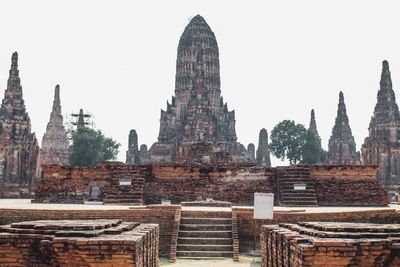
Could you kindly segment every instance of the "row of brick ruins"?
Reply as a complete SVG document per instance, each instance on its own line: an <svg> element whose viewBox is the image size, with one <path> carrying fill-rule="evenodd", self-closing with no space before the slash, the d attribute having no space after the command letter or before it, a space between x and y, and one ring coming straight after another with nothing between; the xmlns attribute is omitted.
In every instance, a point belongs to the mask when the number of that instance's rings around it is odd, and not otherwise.
<svg viewBox="0 0 400 267"><path fill-rule="evenodd" d="M87 201L100 201L106 203L123 203L140 205L147 204L159 204L164 200L169 200L174 204L189 201L205 200L209 198L220 201L228 201L236 205L253 205L254 192L273 193L276 205L289 206L384 206L390 202L387 193L375 178L377 166L357 165L301 165L273 168L268 168L257 166L253 163L234 163L214 165L164 164L129 165L118 162L108 162L95 167L77 167L54 165L43 165L42 177L37 184L33 202L46 203L83 203Z"/></svg>
<svg viewBox="0 0 400 267"><path fill-rule="evenodd" d="M153 164L164 163L187 164L199 163L214 164L225 164L231 162L242 162L255 163L260 166L270 167L270 154L268 146L268 132L264 129L260 130L258 149L252 143L246 148L238 142L235 130L235 112L229 110L221 95L218 45L214 34L204 19L198 15L193 18L185 29L180 39L177 53L175 94L165 110L161 110L160 130L157 142L148 149L146 145L138 146L138 137L135 129L129 132L129 146L126 156L126 164ZM38 175L41 164L53 164L68 165L68 156L70 152L70 144L64 127L60 101L60 87L56 85L52 111L40 151L35 135L31 130L30 120L24 104L18 68L18 54L14 52L7 87L1 107L0 116L0 197L13 197L13 191L19 196L30 193ZM377 104L369 128L369 134L362 147L362 164L380 165L377 175L378 181L388 189L394 188L400 181L400 135L400 116L392 87L388 62L384 61ZM329 143L327 165L356 165L361 163L351 131L346 111L343 94L340 92L337 116ZM310 127L317 133L314 110L312 112ZM80 121L83 126L83 116Z"/></svg>

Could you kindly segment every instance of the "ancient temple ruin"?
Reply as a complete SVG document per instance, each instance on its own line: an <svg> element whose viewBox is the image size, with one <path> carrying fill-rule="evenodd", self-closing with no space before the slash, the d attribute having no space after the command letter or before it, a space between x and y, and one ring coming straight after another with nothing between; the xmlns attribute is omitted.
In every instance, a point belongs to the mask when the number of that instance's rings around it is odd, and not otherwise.
<svg viewBox="0 0 400 267"><path fill-rule="evenodd" d="M348 117L346 113L346 107L344 101L344 97L342 92L340 92L339 97L339 101L336 120L335 119L335 124L332 130L332 134L329 141L328 148L328 164L333 165L349 165L360 164L360 154L356 150L356 145L351 130Z"/></svg>
<svg viewBox="0 0 400 267"><path fill-rule="evenodd" d="M147 157L147 161L152 163L167 162L178 162L182 163L195 162L203 162L231 161L240 162L251 161L251 157L243 145L237 142L237 138L235 130L235 112L229 110L221 95L220 82L219 51L215 35L202 16L196 15L186 27L180 39L177 54L175 89L175 94L172 98L171 103L167 102L167 110L161 110L160 127L158 141L152 145L148 152L138 153L142 157ZM130 147L131 151L127 153L131 156L135 149ZM144 162L140 157L139 161Z"/></svg>
<svg viewBox="0 0 400 267"><path fill-rule="evenodd" d="M50 119L47 125L46 131L43 137L40 152L40 160L41 164L51 164L68 165L68 159L70 152L70 145L68 135L63 123L63 116L61 111L60 96L60 87L58 84L55 89L52 111L50 115Z"/></svg>
<svg viewBox="0 0 400 267"><path fill-rule="evenodd" d="M260 130L259 137L259 141L257 150L256 155L256 161L257 165L265 167L271 167L270 156L270 152L268 146L268 135L267 130L264 128Z"/></svg>
<svg viewBox="0 0 400 267"><path fill-rule="evenodd" d="M0 116L0 197L19 197L25 194L29 195L30 188L32 184L37 176L38 163L39 159L39 148L35 133L31 133L31 128L30 119L26 111L22 94L22 87L20 81L18 66L18 55L16 51L12 56L12 62L6 91L1 105Z"/></svg>
<svg viewBox="0 0 400 267"><path fill-rule="evenodd" d="M396 103L395 94L392 88L391 76L388 63L385 59L382 64L382 71L380 83L380 88L377 95L377 102L369 126L369 136L365 138L362 148L362 158L364 164L374 164L380 166L377 176L377 180L388 190L397 191L397 187L400 182L400 145L399 141L400 135L400 117L398 105Z"/></svg>

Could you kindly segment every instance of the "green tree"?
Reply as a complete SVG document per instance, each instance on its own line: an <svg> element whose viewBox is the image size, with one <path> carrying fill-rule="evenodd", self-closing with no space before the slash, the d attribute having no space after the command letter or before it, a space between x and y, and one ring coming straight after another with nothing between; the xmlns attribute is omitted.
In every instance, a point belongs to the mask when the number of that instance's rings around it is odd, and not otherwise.
<svg viewBox="0 0 400 267"><path fill-rule="evenodd" d="M291 164L295 164L302 159L302 149L306 141L305 135L307 131L303 124L297 124L292 120L284 120L275 126L271 133L271 137L270 149L274 156L283 160L288 159Z"/></svg>
<svg viewBox="0 0 400 267"><path fill-rule="evenodd" d="M86 127L82 127L72 132L72 145L71 147L72 151L69 157L69 161L70 165L75 166L93 166L98 165L104 161L117 159L116 158L119 151L120 144L111 138L105 137L100 130L94 130Z"/></svg>
<svg viewBox="0 0 400 267"><path fill-rule="evenodd" d="M310 164L317 164L323 162L324 162L324 155L325 157L324 151L321 146L321 142L320 138L316 132L312 129L308 129L305 136L305 143L302 149L302 158L301 163Z"/></svg>

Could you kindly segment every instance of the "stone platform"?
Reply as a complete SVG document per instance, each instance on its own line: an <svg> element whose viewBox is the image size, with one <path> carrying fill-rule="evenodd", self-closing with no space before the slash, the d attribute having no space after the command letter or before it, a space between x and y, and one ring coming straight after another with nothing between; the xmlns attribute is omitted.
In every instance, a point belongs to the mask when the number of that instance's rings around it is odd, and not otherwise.
<svg viewBox="0 0 400 267"><path fill-rule="evenodd" d="M45 220L20 222L0 226L0 266L104 266L158 266L159 229L157 224L141 224L137 222L123 222L119 220L101 219L97 220Z"/></svg>
<svg viewBox="0 0 400 267"><path fill-rule="evenodd" d="M261 234L262 267L277 266L400 266L400 224L379 224L330 222L301 222L296 224L291 224L285 223L277 225L262 225Z"/></svg>

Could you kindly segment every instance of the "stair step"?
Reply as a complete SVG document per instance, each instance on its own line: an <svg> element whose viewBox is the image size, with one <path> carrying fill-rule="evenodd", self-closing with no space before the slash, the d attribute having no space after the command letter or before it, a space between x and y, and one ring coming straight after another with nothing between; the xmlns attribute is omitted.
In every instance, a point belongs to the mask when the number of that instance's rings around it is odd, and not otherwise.
<svg viewBox="0 0 400 267"><path fill-rule="evenodd" d="M177 251L213 251L211 252L218 251L233 251L233 245L221 245L201 244L178 244L177 247Z"/></svg>
<svg viewBox="0 0 400 267"><path fill-rule="evenodd" d="M188 256L180 256L179 259L197 260L223 260L227 258L225 257L204 257Z"/></svg>
<svg viewBox="0 0 400 267"><path fill-rule="evenodd" d="M184 237L207 238L232 238L232 231L181 231L181 229L178 233L179 238Z"/></svg>
<svg viewBox="0 0 400 267"><path fill-rule="evenodd" d="M206 218L188 217L181 217L181 224L232 224L232 219L230 218Z"/></svg>
<svg viewBox="0 0 400 267"><path fill-rule="evenodd" d="M186 210L182 210L181 215L181 217L192 218L232 218L232 212L228 211L200 211Z"/></svg>
<svg viewBox="0 0 400 267"><path fill-rule="evenodd" d="M178 237L178 244L203 244L222 245L232 245L232 238L216 238L212 237L208 238L200 237Z"/></svg>
<svg viewBox="0 0 400 267"><path fill-rule="evenodd" d="M227 257L232 258L233 256L233 251L177 251L176 254L177 257Z"/></svg>
<svg viewBox="0 0 400 267"><path fill-rule="evenodd" d="M180 224L180 230L187 231L224 231L231 230L232 228L232 224Z"/></svg>

